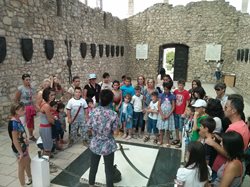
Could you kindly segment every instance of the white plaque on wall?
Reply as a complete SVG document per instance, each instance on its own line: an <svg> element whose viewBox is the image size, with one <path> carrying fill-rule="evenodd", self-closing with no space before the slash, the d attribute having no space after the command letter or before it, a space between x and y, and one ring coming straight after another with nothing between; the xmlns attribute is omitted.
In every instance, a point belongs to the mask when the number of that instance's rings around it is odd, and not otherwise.
<svg viewBox="0 0 250 187"><path fill-rule="evenodd" d="M221 59L221 51L222 45L216 44L207 44L206 47L205 61L220 61Z"/></svg>
<svg viewBox="0 0 250 187"><path fill-rule="evenodd" d="M136 47L136 59L144 59L144 60L148 58L148 44L137 44Z"/></svg>

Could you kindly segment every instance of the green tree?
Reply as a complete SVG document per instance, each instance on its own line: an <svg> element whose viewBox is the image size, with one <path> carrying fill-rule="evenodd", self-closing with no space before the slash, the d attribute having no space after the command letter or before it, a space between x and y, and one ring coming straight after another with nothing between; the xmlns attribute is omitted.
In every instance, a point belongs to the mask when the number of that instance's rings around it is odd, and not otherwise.
<svg viewBox="0 0 250 187"><path fill-rule="evenodd" d="M174 60L175 52L174 51L170 51L166 53L166 63L170 65L173 65L174 64Z"/></svg>

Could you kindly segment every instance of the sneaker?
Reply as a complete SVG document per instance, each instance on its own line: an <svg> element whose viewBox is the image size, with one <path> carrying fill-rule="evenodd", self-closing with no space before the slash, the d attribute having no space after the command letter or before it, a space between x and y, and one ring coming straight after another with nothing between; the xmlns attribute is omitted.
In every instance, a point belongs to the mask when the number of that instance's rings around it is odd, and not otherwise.
<svg viewBox="0 0 250 187"><path fill-rule="evenodd" d="M28 139L34 142L36 142L38 140L33 136Z"/></svg>
<svg viewBox="0 0 250 187"><path fill-rule="evenodd" d="M126 137L126 140L130 140L132 137L130 135Z"/></svg>
<svg viewBox="0 0 250 187"><path fill-rule="evenodd" d="M32 183L32 178L28 178L27 182L26 180L26 185L31 185Z"/></svg>
<svg viewBox="0 0 250 187"><path fill-rule="evenodd" d="M183 144L179 143L177 144L176 144L175 148L181 148L183 146L181 145Z"/></svg>
<svg viewBox="0 0 250 187"><path fill-rule="evenodd" d="M58 171L56 167L50 167L50 173L56 173Z"/></svg>

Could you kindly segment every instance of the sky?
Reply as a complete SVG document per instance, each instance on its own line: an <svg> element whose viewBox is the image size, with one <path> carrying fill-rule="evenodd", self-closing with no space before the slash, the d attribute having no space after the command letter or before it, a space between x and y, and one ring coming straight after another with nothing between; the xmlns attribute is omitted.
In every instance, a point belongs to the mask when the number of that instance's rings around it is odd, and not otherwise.
<svg viewBox="0 0 250 187"><path fill-rule="evenodd" d="M103 2L103 9L104 11L112 13L113 16L116 16L120 18L121 19L128 17L128 0L102 0ZM136 14L143 11L147 8L157 3L161 3L164 1L162 0L134 0L134 14ZM180 5L185 5L190 2L201 1L199 0L169 0L169 3L173 5L173 6ZM226 0L238 10L241 10L241 4L242 0ZM96 6L96 0L88 0L88 5L93 8L97 7ZM250 14L250 1L248 7L248 11ZM80 1L84 2L84 0L80 0ZM212 0L208 0L206 1L210 1Z"/></svg>

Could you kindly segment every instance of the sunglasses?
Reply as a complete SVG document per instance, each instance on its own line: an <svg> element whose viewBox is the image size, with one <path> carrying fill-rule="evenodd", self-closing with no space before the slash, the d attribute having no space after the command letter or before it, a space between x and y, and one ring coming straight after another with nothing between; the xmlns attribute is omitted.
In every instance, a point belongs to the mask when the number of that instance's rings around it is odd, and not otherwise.
<svg viewBox="0 0 250 187"><path fill-rule="evenodd" d="M221 91L221 89L215 89L215 91Z"/></svg>

